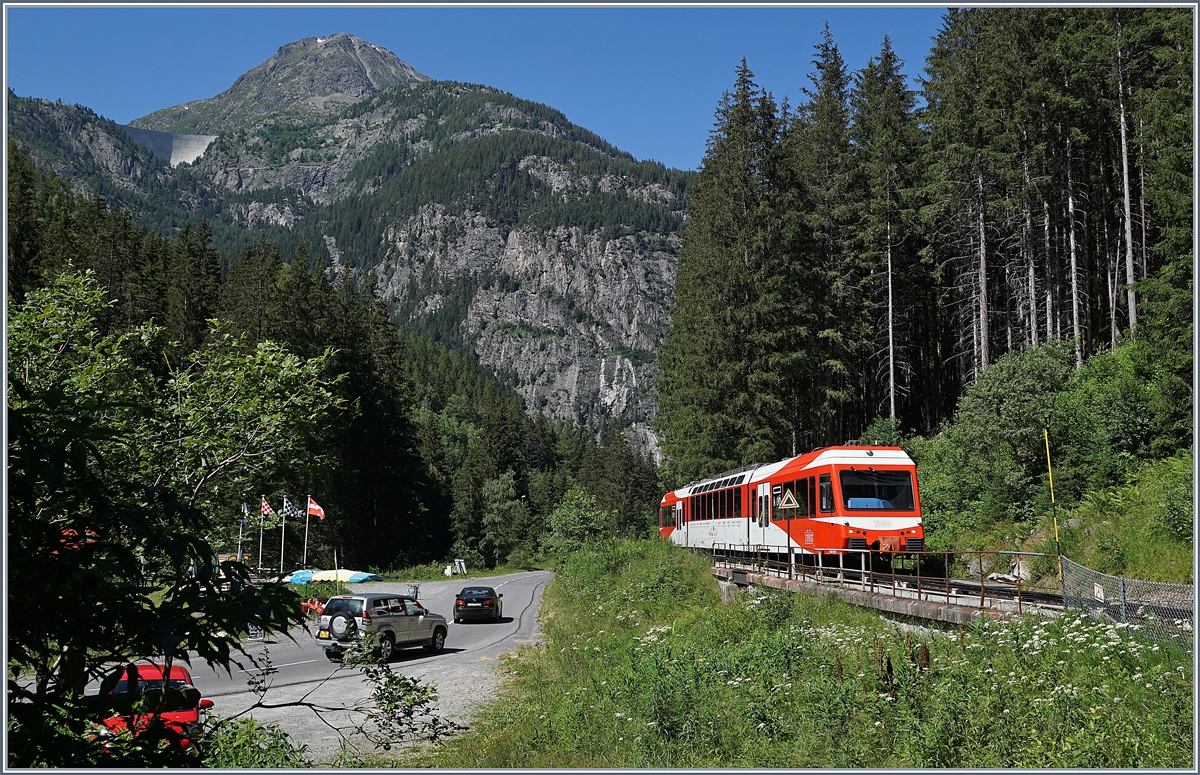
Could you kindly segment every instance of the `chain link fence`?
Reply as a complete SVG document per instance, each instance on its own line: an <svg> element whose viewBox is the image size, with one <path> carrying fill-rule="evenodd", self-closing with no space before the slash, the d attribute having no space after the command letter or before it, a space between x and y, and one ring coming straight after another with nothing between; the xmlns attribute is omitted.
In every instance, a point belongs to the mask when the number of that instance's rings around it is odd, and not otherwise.
<svg viewBox="0 0 1200 775"><path fill-rule="evenodd" d="M1125 623L1136 627L1151 637L1191 640L1194 622L1194 586L1123 578L1101 573L1062 557L1064 608L1082 609L1117 623Z"/></svg>

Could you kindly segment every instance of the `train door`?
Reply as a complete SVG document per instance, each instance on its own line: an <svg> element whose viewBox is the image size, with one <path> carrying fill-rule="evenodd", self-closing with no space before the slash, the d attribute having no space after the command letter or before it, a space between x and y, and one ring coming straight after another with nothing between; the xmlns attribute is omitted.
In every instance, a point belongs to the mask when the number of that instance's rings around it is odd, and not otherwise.
<svg viewBox="0 0 1200 775"><path fill-rule="evenodd" d="M771 485L768 481L758 484L757 493L757 528L754 532L756 537L753 543L763 545L767 543L767 533L771 520L772 508Z"/></svg>

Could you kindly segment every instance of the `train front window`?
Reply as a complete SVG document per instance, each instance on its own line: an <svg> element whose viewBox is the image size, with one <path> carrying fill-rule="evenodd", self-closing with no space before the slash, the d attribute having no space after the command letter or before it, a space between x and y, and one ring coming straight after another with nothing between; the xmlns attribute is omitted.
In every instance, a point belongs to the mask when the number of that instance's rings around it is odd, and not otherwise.
<svg viewBox="0 0 1200 775"><path fill-rule="evenodd" d="M852 510L886 510L913 511L915 507L911 471L866 471L853 470L838 472L844 508Z"/></svg>

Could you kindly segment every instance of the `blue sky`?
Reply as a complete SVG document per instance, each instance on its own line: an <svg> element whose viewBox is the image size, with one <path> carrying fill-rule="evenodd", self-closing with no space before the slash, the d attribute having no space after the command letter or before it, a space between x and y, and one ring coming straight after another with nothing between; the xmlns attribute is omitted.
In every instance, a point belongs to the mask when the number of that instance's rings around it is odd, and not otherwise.
<svg viewBox="0 0 1200 775"><path fill-rule="evenodd" d="M568 118L636 156L687 170L699 166L720 94L732 85L736 66L744 55L761 85L796 105L808 80L814 48L826 19L850 70L856 70L877 53L884 35L889 34L911 80L919 76L945 7L627 8L6 8L6 83L16 94L80 104L122 124L158 109L220 94L241 74L269 58L279 46L306 37L348 32L387 49L430 77L486 84L561 110Z"/></svg>

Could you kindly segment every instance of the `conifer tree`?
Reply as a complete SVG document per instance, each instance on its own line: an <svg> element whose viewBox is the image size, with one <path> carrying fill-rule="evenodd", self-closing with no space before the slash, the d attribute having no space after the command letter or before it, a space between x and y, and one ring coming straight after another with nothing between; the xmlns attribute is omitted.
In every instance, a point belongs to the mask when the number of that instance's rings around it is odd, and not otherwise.
<svg viewBox="0 0 1200 775"><path fill-rule="evenodd" d="M211 237L207 221L203 220L194 230L189 222L173 242L167 272L168 281L166 317L167 334L178 343L185 353L196 349L206 335L209 321L216 309L219 289L220 271L220 256L211 245Z"/></svg>
<svg viewBox="0 0 1200 775"><path fill-rule="evenodd" d="M884 363L887 417L897 419L897 393L909 392L897 386L897 378L912 373L917 365L909 353L917 323L911 319L917 305L911 302L932 287L931 279L918 260L919 243L915 220L914 189L923 138L915 116L915 93L908 88L899 60L885 35L879 56L871 59L857 76L852 96L852 138L865 197L857 227L859 259L865 266L866 298L874 311L873 360ZM878 411L878 405L870 405L867 412ZM874 381L875 372L863 376Z"/></svg>
<svg viewBox="0 0 1200 775"><path fill-rule="evenodd" d="M854 247L854 222L858 212L857 173L850 140L850 78L827 21L811 62L815 69L809 76L811 88L802 89L807 100L800 106L788 140L788 151L802 192L801 220L811 232L812 246L800 259L814 279L805 286L815 305L814 335L805 345L816 354L820 367L814 376L818 394L807 424L807 446L841 440L857 434L864 413L863 376L871 338L869 299L864 296L864 267L858 262Z"/></svg>
<svg viewBox="0 0 1200 775"><path fill-rule="evenodd" d="M267 242L265 235L260 235L259 240L246 247L232 266L221 290L220 310L223 317L233 322L255 342L270 338L270 332L284 333L279 321L272 322L270 316L272 312L283 312L273 301L283 265L278 246Z"/></svg>
<svg viewBox="0 0 1200 775"><path fill-rule="evenodd" d="M665 437L664 446L675 479L685 480L775 454L780 438L788 436L790 417L784 367L796 351L784 339L794 329L789 312L796 300L788 297L783 251L785 234L776 210L781 178L780 135L785 121L771 95L758 87L745 60L738 66L734 88L723 95L691 202L676 279L676 303L661 357L662 374L657 383L659 412L655 422Z"/></svg>

